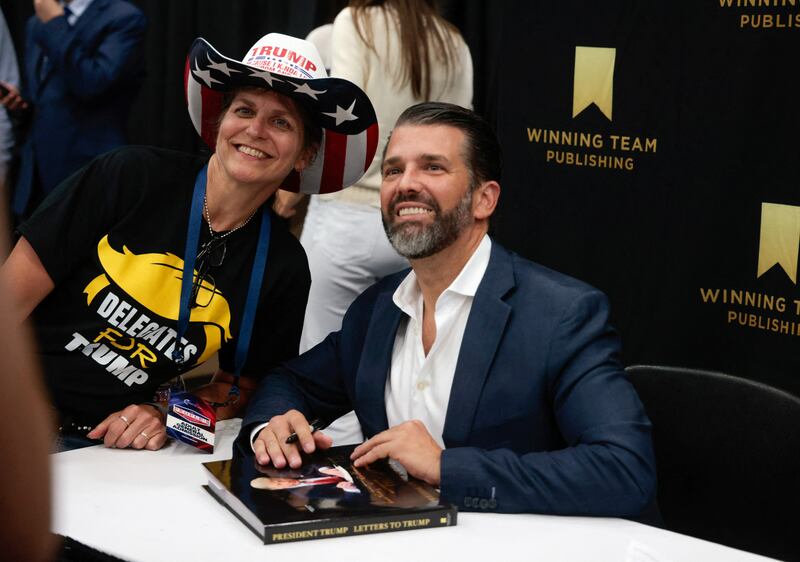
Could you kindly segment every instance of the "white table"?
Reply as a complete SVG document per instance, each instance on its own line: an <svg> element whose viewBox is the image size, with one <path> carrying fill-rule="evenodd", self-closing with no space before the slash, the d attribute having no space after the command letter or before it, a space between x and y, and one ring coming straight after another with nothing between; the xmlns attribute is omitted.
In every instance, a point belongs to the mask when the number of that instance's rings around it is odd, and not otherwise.
<svg viewBox="0 0 800 562"><path fill-rule="evenodd" d="M767 559L723 546L620 519L465 513L459 513L456 527L397 532L264 546L258 537L200 487L208 481L200 463L230 458L232 442L238 432L240 419L219 423L217 452L211 456L174 443L157 452L107 449L99 446L51 455L54 483L54 530L105 552L135 562L178 560L225 562L257 560L302 560L391 562L495 560L501 562L540 560L559 561L673 562L706 560L721 561L750 561Z"/></svg>

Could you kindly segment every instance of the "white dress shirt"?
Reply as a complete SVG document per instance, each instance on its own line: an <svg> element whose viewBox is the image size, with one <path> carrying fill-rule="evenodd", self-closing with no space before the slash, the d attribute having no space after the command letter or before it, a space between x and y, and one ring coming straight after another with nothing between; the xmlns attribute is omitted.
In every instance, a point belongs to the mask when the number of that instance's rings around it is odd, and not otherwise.
<svg viewBox="0 0 800 562"><path fill-rule="evenodd" d="M68 6L70 11L71 12L67 18L67 21L70 26L73 26L77 20L85 11L92 2L94 0L73 0L68 4L62 3L62 6Z"/></svg>
<svg viewBox="0 0 800 562"><path fill-rule="evenodd" d="M388 425L392 427L408 420L421 420L439 445L444 448L442 435L453 380L464 333L474 297L489 263L491 251L491 239L486 234L455 280L439 296L435 308L436 338L426 357L422 342L423 298L413 269L393 293L393 302L408 316L400 322L395 338L390 369L385 388L385 401ZM256 425L250 435L251 445L258 434L268 423Z"/></svg>
<svg viewBox="0 0 800 562"><path fill-rule="evenodd" d="M421 420L440 446L444 447L442 435L453 380L465 329L475 294L488 266L491 250L491 239L485 235L478 247L457 277L439 297L435 306L436 338L426 357L422 339L423 311L423 298L413 269L397 288L393 296L393 301L407 316L401 323L395 337L390 370L385 389L385 399L387 418L390 427L412 419Z"/></svg>

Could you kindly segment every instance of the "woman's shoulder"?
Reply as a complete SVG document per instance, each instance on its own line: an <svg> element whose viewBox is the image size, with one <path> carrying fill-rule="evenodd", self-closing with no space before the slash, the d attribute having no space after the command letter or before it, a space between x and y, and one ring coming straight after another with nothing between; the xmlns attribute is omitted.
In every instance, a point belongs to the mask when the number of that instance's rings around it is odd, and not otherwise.
<svg viewBox="0 0 800 562"><path fill-rule="evenodd" d="M64 181L65 189L75 184L85 189L99 193L106 193L112 198L135 196L137 199L148 194L162 198L191 188L198 171L202 168L207 158L182 152L149 146L130 145L113 150L97 157L74 177L74 181Z"/></svg>
<svg viewBox="0 0 800 562"><path fill-rule="evenodd" d="M170 164L174 166L193 166L203 161L203 157L179 151L152 146L136 145L129 145L111 151L99 157L105 164L118 167L157 165Z"/></svg>
<svg viewBox="0 0 800 562"><path fill-rule="evenodd" d="M348 6L342 9L335 18L333 23L334 27L340 28L344 26L354 27L354 21L357 16L361 16L358 22L368 24L374 28L379 23L384 26L383 22L388 16L388 10L384 7L379 5L377 6L367 6L359 8L358 12L353 8Z"/></svg>
<svg viewBox="0 0 800 562"><path fill-rule="evenodd" d="M289 230L288 221L271 212L271 235L269 261L269 268L281 277L286 276L287 279L293 279L293 282L310 283L310 275L306 253L296 236Z"/></svg>
<svg viewBox="0 0 800 562"><path fill-rule="evenodd" d="M150 146L130 145L113 150L98 157L91 163L95 173L99 173L103 177L120 184L135 183L145 187L150 184L159 184L170 183L196 174L208 158L206 157L173 150Z"/></svg>
<svg viewBox="0 0 800 562"><path fill-rule="evenodd" d="M353 9L349 7L345 7L338 13L334 19L333 24L334 27L339 27L343 25L353 25L354 13Z"/></svg>

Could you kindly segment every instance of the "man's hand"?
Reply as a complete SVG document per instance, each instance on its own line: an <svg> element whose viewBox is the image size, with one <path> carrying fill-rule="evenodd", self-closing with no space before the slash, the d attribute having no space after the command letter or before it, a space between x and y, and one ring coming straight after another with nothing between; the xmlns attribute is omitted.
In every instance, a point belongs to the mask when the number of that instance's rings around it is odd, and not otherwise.
<svg viewBox="0 0 800 562"><path fill-rule="evenodd" d="M33 5L37 16L44 24L56 17L64 15L64 11L61 5L55 0L33 0Z"/></svg>
<svg viewBox="0 0 800 562"><path fill-rule="evenodd" d="M5 95L0 94L0 103L10 111L25 109L29 106L22 97L18 89L13 85L0 80L0 84L8 91Z"/></svg>
<svg viewBox="0 0 800 562"><path fill-rule="evenodd" d="M273 417L268 424L258 435L252 444L258 462L265 465L271 463L278 469L284 468L287 464L292 468L296 469L302 465L301 450L307 453L312 453L318 448L323 450L329 448L332 444L332 439L320 431L312 433L310 425L303 414L296 410L291 410L284 414ZM292 432L297 434L298 440L294 443L287 444L286 440Z"/></svg>
<svg viewBox="0 0 800 562"><path fill-rule="evenodd" d="M133 404L121 411L113 413L87 434L87 438L94 439L103 438L105 447L158 450L166 443L167 437L163 418L159 409L154 406L146 404L139 405Z"/></svg>
<svg viewBox="0 0 800 562"><path fill-rule="evenodd" d="M223 404L229 400L229 392L236 378L233 374L218 369L213 376L211 382L196 389L192 394L211 403ZM217 421L236 417L241 417L250 398L254 393L257 387L257 381L249 377L238 377L239 397L236 402L224 406L220 406L215 409Z"/></svg>
<svg viewBox="0 0 800 562"><path fill-rule="evenodd" d="M353 451L351 458L354 462L354 466L359 467L367 465L379 459L388 457L397 461L406 469L409 474L432 485L440 485L441 457L442 449L430 434L424 424L418 420L411 420L391 428L376 435L360 445Z"/></svg>

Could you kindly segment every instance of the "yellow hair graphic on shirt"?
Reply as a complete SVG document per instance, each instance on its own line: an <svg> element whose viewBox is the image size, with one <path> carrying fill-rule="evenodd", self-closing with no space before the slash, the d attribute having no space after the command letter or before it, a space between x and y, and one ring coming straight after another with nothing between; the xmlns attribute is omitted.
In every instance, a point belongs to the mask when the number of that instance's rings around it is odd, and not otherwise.
<svg viewBox="0 0 800 562"><path fill-rule="evenodd" d="M165 318L177 321L184 262L181 258L170 253L152 253L136 255L123 245L122 252L115 251L105 235L98 245L98 257L105 272L94 279L85 287L84 292L87 296L87 304L91 304L99 292L110 284L109 278L143 307ZM196 364L202 363L220 348L222 343L231 339L230 326L231 316L228 302L218 289L205 279L198 292L197 302L207 304L191 309L189 322L203 324L206 338L206 347L197 357Z"/></svg>

